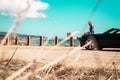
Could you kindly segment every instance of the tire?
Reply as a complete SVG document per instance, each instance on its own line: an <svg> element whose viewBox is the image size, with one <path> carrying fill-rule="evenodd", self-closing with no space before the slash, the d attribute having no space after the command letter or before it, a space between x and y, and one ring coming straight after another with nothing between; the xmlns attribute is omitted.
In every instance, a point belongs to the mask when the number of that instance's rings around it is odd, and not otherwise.
<svg viewBox="0 0 120 80"><path fill-rule="evenodd" d="M87 45L89 46L85 47L87 50L94 50L95 48L91 45Z"/></svg>
<svg viewBox="0 0 120 80"><path fill-rule="evenodd" d="M102 50L103 47L99 46L99 44L97 42L96 38L94 36L90 36L86 39L85 44L86 44L91 41L91 43L85 47L87 50L92 50L97 49L98 50Z"/></svg>
<svg viewBox="0 0 120 80"><path fill-rule="evenodd" d="M91 39L89 39L85 42L88 43L90 41L92 42L84 48L88 49L86 50L94 50L95 48L95 44L94 40L90 38Z"/></svg>
<svg viewBox="0 0 120 80"><path fill-rule="evenodd" d="M101 47L96 43L94 39L91 38L86 41L87 44L90 40L91 42L88 46L84 47L88 50L94 50L96 48L98 50L102 50L102 47Z"/></svg>

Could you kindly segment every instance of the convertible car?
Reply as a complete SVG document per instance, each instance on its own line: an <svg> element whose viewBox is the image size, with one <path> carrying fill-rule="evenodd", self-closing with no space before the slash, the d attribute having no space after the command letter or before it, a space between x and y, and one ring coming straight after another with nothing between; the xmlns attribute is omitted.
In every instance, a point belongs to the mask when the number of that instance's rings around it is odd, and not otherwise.
<svg viewBox="0 0 120 80"><path fill-rule="evenodd" d="M86 46L85 47L86 49L91 50L97 48L95 49L101 50L103 48L120 48L120 29L116 28L112 28L108 30L103 33L99 34L92 34L89 32L85 33L80 37L76 38L80 41L80 46L84 46L87 42L91 41L90 44L89 44Z"/></svg>

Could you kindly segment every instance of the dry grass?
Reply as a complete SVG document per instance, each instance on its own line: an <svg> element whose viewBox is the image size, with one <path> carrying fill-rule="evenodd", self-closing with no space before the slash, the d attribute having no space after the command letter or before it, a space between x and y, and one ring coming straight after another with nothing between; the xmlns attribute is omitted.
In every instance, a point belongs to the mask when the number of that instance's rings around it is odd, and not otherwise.
<svg viewBox="0 0 120 80"><path fill-rule="evenodd" d="M8 60L1 60L0 63L0 80L2 80L6 79L6 78L14 73L19 70L27 64L29 63L23 60L19 60L15 59L12 60L11 60L9 64L6 66L6 65L8 62ZM40 67L44 65L43 63L39 62L40 63L36 62L35 65L31 66L29 67L31 68L26 69L23 73L22 71L22 75L21 73L20 76L24 75L26 72L35 70L37 67Z"/></svg>
<svg viewBox="0 0 120 80"><path fill-rule="evenodd" d="M53 61L48 64L45 64L43 60L43 62L38 62L34 61L30 62L25 61L16 59L11 59L10 63L9 60L5 60L1 58L0 63L0 80L116 80L120 79L120 71L117 67L117 65L114 61L113 63L110 62L112 68L110 68L110 66L101 67L93 68L93 66L89 67L84 67L80 66L80 64L75 64L79 57L79 55L77 51L79 51L79 47L77 47L70 50L70 51L62 56L58 57L57 59ZM98 63L97 65L101 64L101 58L98 59L99 55L97 55L97 58L93 57L94 58L95 58L96 63ZM67 62L67 58L71 58L72 59L71 63L69 62ZM77 56L73 59L72 58L73 55L76 55L74 54L75 52ZM53 49L51 49L50 52L53 52ZM90 63L86 63L86 66L89 64ZM9 61L9 65L8 63Z"/></svg>
<svg viewBox="0 0 120 80"><path fill-rule="evenodd" d="M116 68L111 69L109 68L89 68L81 67L77 67L70 65L66 65L62 60L62 63L59 63L53 66L51 66L43 70L36 73L34 73L35 70L44 66L45 64L41 62L34 62L34 66L33 64L30 68L26 69L24 72L14 79L17 80L21 79L21 77L22 77L29 72L32 72L32 75L27 78L27 80L115 80L120 79L120 70L119 70ZM2 60L0 63L0 80L4 80L5 79L9 76L13 74L13 73L17 71L27 64L28 64L28 62L20 60L12 60L7 67L5 67L8 61L9 60ZM113 67L116 65L112 64L110 64L114 66ZM24 79L23 77L22 79Z"/></svg>
<svg viewBox="0 0 120 80"><path fill-rule="evenodd" d="M12 60L8 66L5 65L8 63L8 60L2 60L0 63L0 78L3 79L4 79L9 76L17 70L18 70L23 66L27 63L24 61L16 60Z"/></svg>

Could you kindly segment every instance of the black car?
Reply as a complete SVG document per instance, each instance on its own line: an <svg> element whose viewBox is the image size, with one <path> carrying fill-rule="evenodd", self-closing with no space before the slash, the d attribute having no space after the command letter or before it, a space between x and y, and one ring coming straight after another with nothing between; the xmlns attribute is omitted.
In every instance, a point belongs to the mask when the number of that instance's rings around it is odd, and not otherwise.
<svg viewBox="0 0 120 80"><path fill-rule="evenodd" d="M86 49L91 50L97 48L95 49L101 50L103 48L120 48L120 29L116 28L112 28L108 30L101 34L92 34L89 32L85 33L80 37L76 38L80 41L80 46L82 46L86 44L87 42L91 41L91 43L85 47Z"/></svg>

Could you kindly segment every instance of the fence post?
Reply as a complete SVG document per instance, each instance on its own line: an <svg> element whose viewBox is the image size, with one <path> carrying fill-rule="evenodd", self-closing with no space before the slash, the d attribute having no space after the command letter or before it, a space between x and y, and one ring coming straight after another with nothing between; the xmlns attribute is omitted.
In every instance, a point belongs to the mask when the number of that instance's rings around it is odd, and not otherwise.
<svg viewBox="0 0 120 80"><path fill-rule="evenodd" d="M6 45L9 45L9 35L6 39Z"/></svg>
<svg viewBox="0 0 120 80"><path fill-rule="evenodd" d="M70 38L70 46L73 47L74 45L74 40L72 35Z"/></svg>
<svg viewBox="0 0 120 80"><path fill-rule="evenodd" d="M40 36L40 46L42 46L43 42L43 36Z"/></svg>
<svg viewBox="0 0 120 80"><path fill-rule="evenodd" d="M55 45L59 44L58 43L58 36L55 36Z"/></svg>
<svg viewBox="0 0 120 80"><path fill-rule="evenodd" d="M19 37L17 36L16 35L15 41L15 45L18 45L18 41Z"/></svg>
<svg viewBox="0 0 120 80"><path fill-rule="evenodd" d="M73 36L71 36L71 32L69 32L67 33L67 37L70 37L70 45L72 47L74 46L74 39L73 39ZM71 36L71 37L70 36Z"/></svg>
<svg viewBox="0 0 120 80"><path fill-rule="evenodd" d="M30 43L30 36L27 36L27 44L29 47Z"/></svg>

